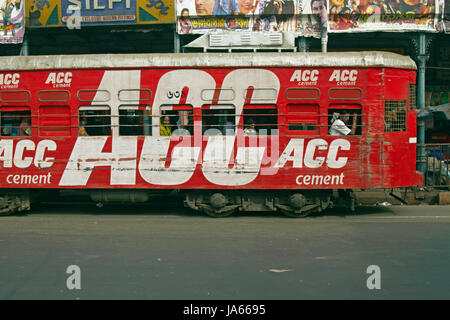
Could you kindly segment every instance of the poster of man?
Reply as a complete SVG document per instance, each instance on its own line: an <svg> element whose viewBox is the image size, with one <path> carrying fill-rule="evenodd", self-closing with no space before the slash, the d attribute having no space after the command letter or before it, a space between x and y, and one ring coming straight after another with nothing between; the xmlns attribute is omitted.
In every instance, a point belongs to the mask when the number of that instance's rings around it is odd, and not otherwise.
<svg viewBox="0 0 450 320"><path fill-rule="evenodd" d="M21 43L23 39L25 23L24 14L24 0L0 0L0 43Z"/></svg>
<svg viewBox="0 0 450 320"><path fill-rule="evenodd" d="M326 35L328 28L328 18L329 4L327 0L300 0L300 13L297 19L297 34L302 36L319 38Z"/></svg>

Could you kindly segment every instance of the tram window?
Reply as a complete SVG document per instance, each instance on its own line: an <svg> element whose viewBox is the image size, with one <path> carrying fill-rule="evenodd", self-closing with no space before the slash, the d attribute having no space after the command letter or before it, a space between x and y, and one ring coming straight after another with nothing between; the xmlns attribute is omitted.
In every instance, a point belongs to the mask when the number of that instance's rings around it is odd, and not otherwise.
<svg viewBox="0 0 450 320"><path fill-rule="evenodd" d="M298 131L315 131L317 130L317 126L316 123L290 123L288 124L288 128L289 130Z"/></svg>
<svg viewBox="0 0 450 320"><path fill-rule="evenodd" d="M38 92L38 100L41 102L68 102L70 99L70 92L66 90L42 90Z"/></svg>
<svg viewBox="0 0 450 320"><path fill-rule="evenodd" d="M320 96L320 90L317 88L288 88L286 91L286 98L289 100L315 100L319 98Z"/></svg>
<svg viewBox="0 0 450 320"><path fill-rule="evenodd" d="M109 106L80 106L79 111L79 136L111 136L111 114Z"/></svg>
<svg viewBox="0 0 450 320"><path fill-rule="evenodd" d="M244 134L246 133L246 129L250 129L250 131L253 127L258 135L278 135L278 113L276 105L245 105L243 115L244 130Z"/></svg>
<svg viewBox="0 0 450 320"><path fill-rule="evenodd" d="M109 101L110 97L110 95L109 91L105 90L79 90L78 93L78 100L81 102L105 102Z"/></svg>
<svg viewBox="0 0 450 320"><path fill-rule="evenodd" d="M125 106L119 106L119 135L124 136L150 136L152 133L152 112L150 106L140 105L127 105Z"/></svg>
<svg viewBox="0 0 450 320"><path fill-rule="evenodd" d="M409 105L410 109L416 109L416 85L414 84L410 84L409 87Z"/></svg>
<svg viewBox="0 0 450 320"><path fill-rule="evenodd" d="M306 104L292 103L287 105L287 115L286 117L287 127L289 131L301 131L295 134L310 135L315 135L319 134L319 104Z"/></svg>
<svg viewBox="0 0 450 320"><path fill-rule="evenodd" d="M147 101L151 99L151 91L148 89L122 89L124 90L120 90L118 96L120 101L130 102Z"/></svg>
<svg viewBox="0 0 450 320"><path fill-rule="evenodd" d="M328 111L328 125L329 123L328 131L329 135L361 135L362 131L362 127L361 106L357 105L330 105Z"/></svg>
<svg viewBox="0 0 450 320"><path fill-rule="evenodd" d="M232 89L203 89L201 93L201 97L203 101L216 101L220 98L221 101L230 101L234 100L235 96L234 90Z"/></svg>
<svg viewBox="0 0 450 320"><path fill-rule="evenodd" d="M388 100L390 101L385 101L385 132L399 132L406 131L406 101L392 101Z"/></svg>
<svg viewBox="0 0 450 320"><path fill-rule="evenodd" d="M39 106L39 136L70 136L70 122L71 124L70 110L69 106L50 106Z"/></svg>
<svg viewBox="0 0 450 320"><path fill-rule="evenodd" d="M357 100L361 99L362 95L362 90L359 88L331 88L328 93L329 99L336 100Z"/></svg>
<svg viewBox="0 0 450 320"><path fill-rule="evenodd" d="M204 105L202 108L202 134L206 136L217 135L234 135L235 131L235 109L234 105Z"/></svg>
<svg viewBox="0 0 450 320"><path fill-rule="evenodd" d="M169 106L161 106L160 127L160 136L192 136L194 131L193 128L193 109L191 105L175 105Z"/></svg>
<svg viewBox="0 0 450 320"><path fill-rule="evenodd" d="M31 112L28 107L2 107L0 110L0 124L1 128L0 132L1 136L31 136Z"/></svg>
<svg viewBox="0 0 450 320"><path fill-rule="evenodd" d="M30 99L31 95L29 91L23 90L11 91L3 90L5 91L0 91L0 100L1 102L14 103L27 103Z"/></svg>
<svg viewBox="0 0 450 320"><path fill-rule="evenodd" d="M244 90L244 95L243 97L247 100L263 102L264 100L268 100L271 101L276 100L278 96L278 92L276 89L272 88L251 88Z"/></svg>

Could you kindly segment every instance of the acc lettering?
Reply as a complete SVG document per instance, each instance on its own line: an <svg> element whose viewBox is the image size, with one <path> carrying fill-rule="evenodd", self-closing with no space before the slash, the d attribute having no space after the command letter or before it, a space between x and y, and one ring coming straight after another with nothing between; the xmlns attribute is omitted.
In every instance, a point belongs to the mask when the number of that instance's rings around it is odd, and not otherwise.
<svg viewBox="0 0 450 320"><path fill-rule="evenodd" d="M312 139L308 144L306 148L305 154L304 161L305 166L309 168L317 168L321 167L325 160L325 158L324 157L320 157L316 156L315 158L315 153L316 149L319 150L327 150L328 146L327 142L325 140L321 139Z"/></svg>
<svg viewBox="0 0 450 320"><path fill-rule="evenodd" d="M200 147L175 147L170 157L171 161L169 168L165 168L165 159L167 158L170 142L170 137L146 137L144 143L139 163L139 171L141 176L146 182L157 185L177 185L188 181L194 173L200 152Z"/></svg>
<svg viewBox="0 0 450 320"><path fill-rule="evenodd" d="M357 79L358 71L356 70L334 70L332 74L329 79L330 83L332 81L348 81L355 82Z"/></svg>
<svg viewBox="0 0 450 320"><path fill-rule="evenodd" d="M89 178L95 167L102 166L111 166L111 174L110 181L111 185L126 185L135 184L136 174L135 175L137 161L136 157L137 151L137 137L117 137L112 140L112 152L102 152L104 146L108 137L95 137L95 140L88 137L79 137L76 142L67 165L60 181L60 185L68 186L79 185L86 185Z"/></svg>
<svg viewBox="0 0 450 320"><path fill-rule="evenodd" d="M317 70L296 70L293 74L290 80L292 82L296 81L297 82L301 82L301 81L305 82L309 81L313 81L313 82L318 80L319 71Z"/></svg>
<svg viewBox="0 0 450 320"><path fill-rule="evenodd" d="M33 162L35 167L40 168L48 168L52 166L54 162L54 158L45 157L46 151L56 151L57 146L55 142L51 140L41 140L36 147L35 143L31 140L20 140L16 145L14 150L13 141L4 139L0 141L0 163L3 162L3 167L7 168L11 168L13 165L18 168L29 168ZM33 151L36 150L34 156L24 156L25 152Z"/></svg>
<svg viewBox="0 0 450 320"><path fill-rule="evenodd" d="M34 142L30 140L22 140L17 143L15 150L14 157L14 165L19 168L28 168L31 164L34 158L30 157L23 157L24 150L26 149L32 151L34 151L35 147Z"/></svg>
<svg viewBox="0 0 450 320"><path fill-rule="evenodd" d="M0 85L17 85L19 84L20 74L16 73L12 74L0 74Z"/></svg>
<svg viewBox="0 0 450 320"><path fill-rule="evenodd" d="M325 140L321 139L313 139L308 142L305 151L304 143L304 139L291 139L275 165L276 168L284 167L287 161L292 161L292 168L302 168L303 166L310 168L320 168L325 162L329 168L341 168L346 165L348 158L346 157L338 157L338 153L339 149L344 150L350 150L350 143L344 139L337 139L332 141L329 146ZM318 151L324 151L328 149L326 156L326 162L324 156L317 156Z"/></svg>
<svg viewBox="0 0 450 320"><path fill-rule="evenodd" d="M178 185L190 180L201 157L202 161L202 172L207 180L218 185L239 185L248 184L256 178L260 170L265 147L237 147L236 155L230 160L236 137L210 137L206 148L201 156L201 141L194 141L194 145L178 146L169 151L170 138L164 137L159 137L160 133L158 126L153 126L152 137L145 138L141 154L137 155L137 137L117 137L113 135L111 152L102 152L108 137L79 137L75 145L59 184L65 186L81 186L86 185L95 167L106 166L110 168L110 185L131 185L136 183L136 167L142 179L151 184L166 185ZM200 70L174 70L166 73L160 78L154 100L154 105L174 104L174 99L181 99L184 87L188 88L184 103L195 105L206 103L201 100L201 88L216 87L215 79L208 73ZM250 87L261 87L266 86L275 88L277 95L266 103L276 103L280 86L279 79L272 71L261 69L241 69L230 72L223 81L222 88L232 88L242 92ZM123 71L124 74L113 71L104 74L100 87L119 88L128 85L133 71ZM246 98L237 94L232 101L226 103L235 105L236 121L237 125L243 112L243 108ZM152 108L152 116L160 116L160 108ZM170 163L167 168L165 158L171 158ZM234 162L235 166L229 169L229 161ZM140 75L136 74L133 78L140 79ZM258 99L252 96L251 103ZM220 104L222 100L222 94L218 98ZM170 95L166 90L170 87ZM193 136L200 137L200 133ZM172 85L177 83L178 87Z"/></svg>
<svg viewBox="0 0 450 320"><path fill-rule="evenodd" d="M53 72L51 72L48 76L46 81L45 84L51 84L55 85L60 84L70 84L72 80L72 73L70 72L65 72L67 73L61 72L57 73Z"/></svg>
<svg viewBox="0 0 450 320"><path fill-rule="evenodd" d="M200 154L200 147L184 146L176 145L170 153L170 137L146 137L140 158L137 153L137 137L112 137L112 152L101 152L108 138L104 137L93 139L89 137L79 137L76 143L66 168L59 184L65 186L86 185L95 167L102 166L109 166L111 171L111 185L131 185L136 183L136 167L141 177L148 183L156 185L177 185L187 182L192 176L198 163ZM202 171L206 179L213 184L235 186L248 184L258 176L262 159L265 151L265 147L238 147L233 168L229 168L229 160L233 152L235 140L234 136L216 136L208 138L208 143L203 153ZM330 168L336 169L344 167L349 159L338 155L341 150L350 151L350 142L344 139L335 139L329 143L323 139L312 139L305 145L304 139L291 139L283 152L274 167L279 168L284 167L287 161L292 161L292 168L319 168L325 164ZM33 150L34 145L25 143L18 148L19 155L14 157L15 165L30 166L31 159L22 157L24 149ZM12 153L11 140L5 140L5 155L0 160L4 160L4 167L11 166L11 157ZM43 150L39 151L39 144L36 153L36 158L43 159ZM167 158L171 159L170 167L166 167L165 163ZM44 159L45 163L53 163L48 159Z"/></svg>

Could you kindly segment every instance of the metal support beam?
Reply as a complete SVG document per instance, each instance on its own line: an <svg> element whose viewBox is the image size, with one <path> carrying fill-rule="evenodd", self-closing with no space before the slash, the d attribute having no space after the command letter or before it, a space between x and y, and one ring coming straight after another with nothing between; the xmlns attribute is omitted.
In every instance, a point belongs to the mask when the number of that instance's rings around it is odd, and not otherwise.
<svg viewBox="0 0 450 320"><path fill-rule="evenodd" d="M328 37L325 37L321 39L321 52L327 52L327 49Z"/></svg>
<svg viewBox="0 0 450 320"><path fill-rule="evenodd" d="M322 17L321 19L322 23L321 28L321 51L323 52L327 52L328 36L327 30L327 26L328 22L327 23L327 18L325 18L325 22Z"/></svg>
<svg viewBox="0 0 450 320"><path fill-rule="evenodd" d="M180 53L181 51L180 37L176 30L176 26L175 24L174 31L174 53Z"/></svg>
<svg viewBox="0 0 450 320"><path fill-rule="evenodd" d="M26 33L25 33L23 38L22 47L21 45L20 55L23 56L27 56L29 55L28 46L28 42Z"/></svg>
<svg viewBox="0 0 450 320"><path fill-rule="evenodd" d="M301 52L307 52L307 47L306 38L304 37L299 37L298 46L298 51Z"/></svg>
<svg viewBox="0 0 450 320"><path fill-rule="evenodd" d="M417 107L419 110L425 108L425 73L426 63L429 57L426 53L426 33L419 33L418 60L417 89ZM418 159L419 159L417 168L420 172L425 173L425 149L424 145L425 141L425 131L424 120L418 121L418 126L417 130L418 138L417 143L418 141Z"/></svg>

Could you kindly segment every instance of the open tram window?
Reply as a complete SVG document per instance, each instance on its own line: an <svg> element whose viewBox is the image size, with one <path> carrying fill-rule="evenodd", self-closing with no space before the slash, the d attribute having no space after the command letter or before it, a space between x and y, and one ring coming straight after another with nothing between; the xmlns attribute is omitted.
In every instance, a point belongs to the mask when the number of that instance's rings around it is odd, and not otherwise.
<svg viewBox="0 0 450 320"><path fill-rule="evenodd" d="M111 114L109 106L80 106L79 111L79 136L111 136Z"/></svg>
<svg viewBox="0 0 450 320"><path fill-rule="evenodd" d="M202 135L208 136L219 135L234 135L235 131L235 109L234 105L204 105L202 108Z"/></svg>
<svg viewBox="0 0 450 320"><path fill-rule="evenodd" d="M286 118L287 128L291 134L309 135L319 135L319 105L310 103L291 103L287 105L287 113Z"/></svg>
<svg viewBox="0 0 450 320"><path fill-rule="evenodd" d="M193 123L194 125L193 116L193 109L191 105L167 105L161 106L160 125L160 136L192 136L194 132Z"/></svg>
<svg viewBox="0 0 450 320"><path fill-rule="evenodd" d="M357 105L331 104L328 109L328 135L362 135L362 119L361 106Z"/></svg>
<svg viewBox="0 0 450 320"><path fill-rule="evenodd" d="M278 135L278 111L276 105L262 105L250 104L244 106L243 118L244 130L244 135Z"/></svg>
<svg viewBox="0 0 450 320"><path fill-rule="evenodd" d="M144 105L123 105L119 107L119 135L124 136L150 136L152 133L152 111L150 106Z"/></svg>
<svg viewBox="0 0 450 320"><path fill-rule="evenodd" d="M385 132L399 132L406 131L406 101L397 101L385 100Z"/></svg>
<svg viewBox="0 0 450 320"><path fill-rule="evenodd" d="M29 107L0 107L0 125L1 129L0 132L1 136L31 136L31 112Z"/></svg>

